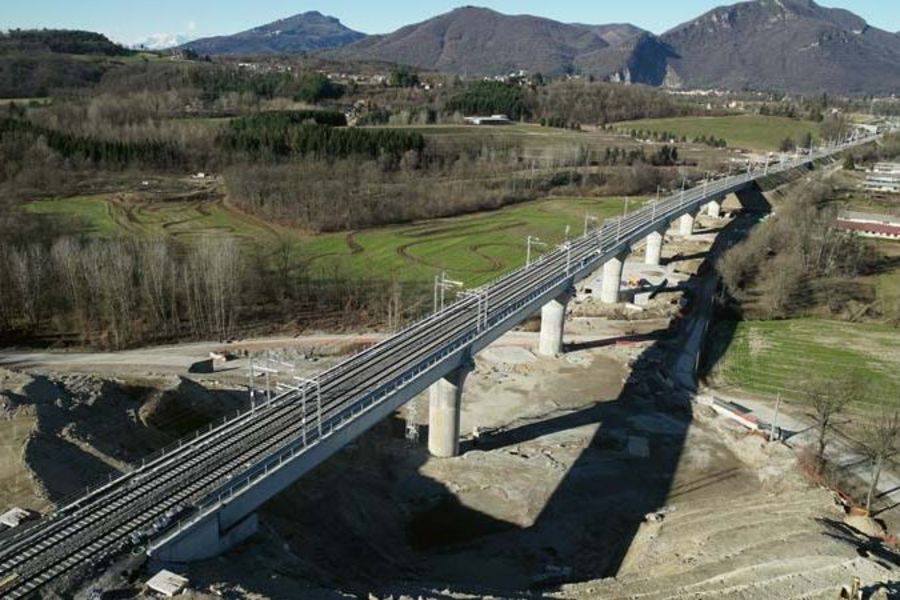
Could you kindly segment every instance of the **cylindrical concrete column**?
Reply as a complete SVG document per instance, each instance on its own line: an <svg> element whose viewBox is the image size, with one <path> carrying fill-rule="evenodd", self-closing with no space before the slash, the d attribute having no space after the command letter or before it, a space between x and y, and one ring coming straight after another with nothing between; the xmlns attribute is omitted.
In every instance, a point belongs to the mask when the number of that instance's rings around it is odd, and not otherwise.
<svg viewBox="0 0 900 600"><path fill-rule="evenodd" d="M601 287L601 302L608 304L614 304L619 301L619 297L621 285L622 272L625 259L625 255L619 255L608 260L603 266L603 271Z"/></svg>
<svg viewBox="0 0 900 600"><path fill-rule="evenodd" d="M721 210L722 206L720 201L712 201L707 204L707 215L712 218L719 218L721 215Z"/></svg>
<svg viewBox="0 0 900 600"><path fill-rule="evenodd" d="M436 457L451 457L459 455L459 442L462 394L464 382L471 369L463 367L452 372L440 380L431 385L429 389L429 429L428 448L430 453Z"/></svg>
<svg viewBox="0 0 900 600"><path fill-rule="evenodd" d="M664 239L664 232L651 232L646 239L645 265L654 266L659 266L661 262L661 256Z"/></svg>
<svg viewBox="0 0 900 600"><path fill-rule="evenodd" d="M681 236L691 236L694 230L695 220L698 213L696 212L690 212L685 214L680 218L679 225L679 232Z"/></svg>
<svg viewBox="0 0 900 600"><path fill-rule="evenodd" d="M541 316L541 326L539 342L539 354L545 356L555 356L562 353L566 307L570 298L570 294L565 294L550 301L542 307Z"/></svg>

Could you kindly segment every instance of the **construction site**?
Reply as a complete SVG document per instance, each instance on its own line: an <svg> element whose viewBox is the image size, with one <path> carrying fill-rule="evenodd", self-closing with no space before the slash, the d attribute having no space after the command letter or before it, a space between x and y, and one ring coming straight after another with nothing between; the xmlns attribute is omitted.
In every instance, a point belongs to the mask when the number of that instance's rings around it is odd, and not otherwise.
<svg viewBox="0 0 900 600"><path fill-rule="evenodd" d="M711 264L718 252L742 237L758 217L739 214L732 196L719 217L702 216L689 237L667 234L660 266L647 266L639 257L625 261L623 302L609 307L594 296L603 283L590 277L580 285L565 323L564 352L552 358L536 353L539 335L530 321L480 352L465 384L459 457L435 459L427 450L428 395L417 398L262 507L259 532L219 557L188 565L163 565L185 579L174 597L199 599L378 598L890 598L900 594L900 557L896 545L897 519L889 510L877 520L853 510L843 495L810 478L801 463L805 443L775 435L771 416L723 399L694 380L716 280ZM310 377L381 336L376 333L183 346L96 355L4 351L0 356L0 407L3 446L0 503L43 514L94 481L118 472L184 434L248 405L248 380L259 398L270 392L266 365L290 361L295 376ZM135 556L80 583L77 599L155 597L145 583L160 566Z"/></svg>

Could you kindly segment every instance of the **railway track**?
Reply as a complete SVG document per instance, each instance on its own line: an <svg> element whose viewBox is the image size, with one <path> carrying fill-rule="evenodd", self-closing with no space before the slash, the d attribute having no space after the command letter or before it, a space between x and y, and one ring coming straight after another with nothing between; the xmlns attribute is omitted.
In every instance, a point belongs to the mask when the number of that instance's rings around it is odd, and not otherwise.
<svg viewBox="0 0 900 600"><path fill-rule="evenodd" d="M608 260L674 219L732 191L738 191L760 177L788 170L841 151L850 145L872 141L868 137L757 171L709 182L648 205L541 256L538 260L501 278L320 374L315 383L305 382L145 460L129 472L62 506L58 511L19 533L0 540L0 598L21 599L80 567L100 565L114 556L144 545L162 533L190 527L231 498L266 477L270 469L304 454L412 381L425 376L446 357L470 348L483 337L509 330L520 316L550 294L587 276Z"/></svg>

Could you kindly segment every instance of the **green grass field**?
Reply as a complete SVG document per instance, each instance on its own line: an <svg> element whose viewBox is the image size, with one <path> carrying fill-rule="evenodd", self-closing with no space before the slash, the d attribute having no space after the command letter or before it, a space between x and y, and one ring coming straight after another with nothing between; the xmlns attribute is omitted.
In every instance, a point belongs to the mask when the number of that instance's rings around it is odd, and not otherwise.
<svg viewBox="0 0 900 600"><path fill-rule="evenodd" d="M732 322L719 322L714 329L711 345L719 350L728 345L712 371L716 383L767 396L781 394L786 400L803 403L804 382L811 380L826 381L853 373L861 376L867 385L866 404L871 405L881 401L900 405L900 332L890 325L852 323L815 319L797 319L777 321L739 321L731 334Z"/></svg>
<svg viewBox="0 0 900 600"><path fill-rule="evenodd" d="M806 132L812 134L814 138L818 136L818 125L810 121L801 121L787 118L755 115L740 115L724 117L687 117L663 119L653 119L623 122L616 124L617 129L628 131L634 129L647 131L670 132L679 136L687 136L689 139L702 136L712 136L725 139L729 147L733 147L761 151L776 151L787 136L798 142Z"/></svg>
<svg viewBox="0 0 900 600"><path fill-rule="evenodd" d="M883 311L894 311L893 314L900 314L900 268L894 268L885 270L867 278L874 283L876 291L876 299ZM876 249L888 261L900 261L900 242L885 240L873 240Z"/></svg>
<svg viewBox="0 0 900 600"><path fill-rule="evenodd" d="M609 147L631 148L637 147L638 143L627 137L599 131L576 131L564 129L544 127L534 124L516 123L502 126L446 125L383 126L386 128L397 128L421 133L428 140L439 146L443 144L458 143L462 141L501 148L505 146L519 147L527 151L551 151L566 147L584 147L602 151Z"/></svg>
<svg viewBox="0 0 900 600"><path fill-rule="evenodd" d="M440 270L470 286L482 284L525 263L525 236L534 235L551 245L563 242L567 225L573 236L582 234L586 212L601 219L622 214L625 200L621 198L553 198L525 203L494 211L354 232L311 235L292 229L270 225L237 212L218 202L127 202L103 196L32 202L27 207L33 213L68 219L77 218L90 236L105 237L127 235L145 238L169 236L188 241L206 236L230 236L240 239L250 253L272 254L284 239L291 244L294 264L324 277L338 269L344 274L363 279L396 279L402 281L430 281ZM630 206L635 208L641 203L631 198Z"/></svg>

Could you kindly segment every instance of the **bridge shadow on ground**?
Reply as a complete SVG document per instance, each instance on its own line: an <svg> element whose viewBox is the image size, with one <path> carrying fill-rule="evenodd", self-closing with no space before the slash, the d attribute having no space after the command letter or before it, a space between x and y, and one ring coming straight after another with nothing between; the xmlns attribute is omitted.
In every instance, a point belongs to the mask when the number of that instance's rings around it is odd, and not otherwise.
<svg viewBox="0 0 900 600"><path fill-rule="evenodd" d="M671 388L665 371L683 342L687 320L663 330L568 346L569 356L619 342L650 342L631 359L630 371L617 397L567 404L579 407L521 421L463 444L464 456L443 463L463 470L483 468L484 486L514 492L515 483L505 484L503 472L483 467L483 454L495 450L513 459L491 465L527 470L528 458L555 461L545 450L575 444L573 460L543 497L538 490L524 499L512 493L502 514L527 513L532 516L513 522L465 505L459 493L472 483L446 484L426 475L427 450L402 442L402 424L394 420L386 421L269 503L263 511L264 533L228 554L244 572L277 573L365 597L370 593L444 598L452 594L497 595L507 598L537 598L564 583L586 581L620 574L648 513L659 511L671 500L728 481L736 473L718 470L691 481L675 481L692 420L691 394ZM269 576L254 578L254 590L276 600L298 597L296 589L281 589ZM582 437L564 437L564 433L587 427ZM687 283L697 290L705 269ZM729 225L720 240L742 231Z"/></svg>
<svg viewBox="0 0 900 600"><path fill-rule="evenodd" d="M691 313L684 320L673 322L669 331L654 333L654 342L632 361L630 373L617 400L598 404L572 419L594 419L600 426L591 442L573 465L535 522L534 530L551 532L570 519L570 532L581 531L566 548L567 562L573 569L568 581L581 581L618 575L627 569L628 555L648 514L664 509L668 503L688 493L721 483L736 476L735 472L715 472L694 481L676 481L676 475L683 453L693 415L690 394L671 385L676 359L691 333ZM719 253L745 237L759 217L743 214L723 227L711 251L698 254L705 259L698 272L686 282L685 287L696 293L711 270ZM649 456L640 452L645 439ZM603 468L611 462L616 463L616 468ZM698 307L699 300L695 299L691 307Z"/></svg>
<svg viewBox="0 0 900 600"><path fill-rule="evenodd" d="M579 409L536 420L480 437L476 446L472 441L462 447L467 451L514 450L520 445L585 426L597 428L529 526L495 531L486 528L480 538L438 550L446 554L481 551L485 558L499 549L516 548L530 566L532 593L564 584L615 576L627 569L628 556L648 514L663 510L672 499L729 481L738 475L734 469L714 472L695 480L675 481L693 416L690 393L672 388L666 373L689 333L687 319L667 329L618 339L653 342L631 360L630 372L617 398L591 403ZM755 220L744 218L729 223L715 244L718 251L744 237ZM601 340L567 346L570 353L607 345L617 340ZM697 274L687 281L688 288L696 290L712 265L707 261ZM449 588L462 593L483 593L484 589L472 589L461 581L448 581ZM493 590L506 596L512 590Z"/></svg>

